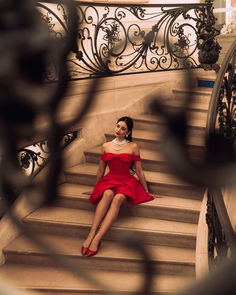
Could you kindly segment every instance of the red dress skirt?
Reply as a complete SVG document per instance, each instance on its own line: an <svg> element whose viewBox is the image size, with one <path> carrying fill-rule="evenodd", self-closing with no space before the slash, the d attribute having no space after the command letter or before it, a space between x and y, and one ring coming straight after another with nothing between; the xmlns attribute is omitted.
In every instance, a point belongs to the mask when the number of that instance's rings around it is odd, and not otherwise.
<svg viewBox="0 0 236 295"><path fill-rule="evenodd" d="M92 204L97 204L101 198L104 191L110 189L116 194L120 193L126 195L129 201L133 206L140 203L149 201L154 199L153 196L149 195L144 189L139 181L132 175L131 175L129 170L132 162L136 161L140 161L140 156L130 154L126 153L118 154L106 153L101 155L101 160L106 161L109 167L109 172L97 182L89 199Z"/></svg>

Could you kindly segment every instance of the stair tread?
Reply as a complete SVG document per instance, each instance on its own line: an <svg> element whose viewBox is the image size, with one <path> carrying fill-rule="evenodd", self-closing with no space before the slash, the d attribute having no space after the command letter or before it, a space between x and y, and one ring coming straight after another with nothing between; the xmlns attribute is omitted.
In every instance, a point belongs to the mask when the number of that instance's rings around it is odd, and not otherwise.
<svg viewBox="0 0 236 295"><path fill-rule="evenodd" d="M168 173L162 172L154 172L145 170L144 172L147 182L157 183L157 182L181 186L186 186L195 188L194 186L188 183L187 183L173 175ZM98 168L98 165L93 163L84 163L72 167L66 170L65 173L77 174L81 173L82 174L95 176ZM106 171L110 170L108 169L108 167Z"/></svg>
<svg viewBox="0 0 236 295"><path fill-rule="evenodd" d="M157 198L150 202L144 203L142 203L136 206L147 207L164 207L179 208L179 209L195 211L200 212L201 202L200 200L190 199L177 197L165 196L161 196L161 198ZM59 186L59 196L67 197L75 199L80 198L88 201L89 195L83 193L87 192L92 192L92 191L94 187L92 186L88 186L77 184L68 183L64 183Z"/></svg>
<svg viewBox="0 0 236 295"><path fill-rule="evenodd" d="M157 162L164 164L163 165L165 164L165 160L163 157L162 153L157 150L143 149L145 148L140 147L140 154L142 161L146 161ZM97 157L99 161L101 153L101 146L97 146L87 150L86 152L85 150L85 155L93 155ZM88 160L87 163L90 163Z"/></svg>
<svg viewBox="0 0 236 295"><path fill-rule="evenodd" d="M162 154L156 150L153 150L140 148L140 155L143 160L160 161L164 162L164 160ZM101 151L101 146L97 146L97 147L92 148L86 151L85 154L95 154L100 157Z"/></svg>
<svg viewBox="0 0 236 295"><path fill-rule="evenodd" d="M148 231L154 233L159 233L159 232L178 235L182 235L194 237L196 236L197 229L197 225L195 224L180 222L149 218L129 216L128 218L120 217L112 226L112 228L119 228L125 230L140 231L138 232ZM24 219L31 222L52 223L61 224L69 226L77 226L82 225L91 226L94 213L87 210L74 209L70 208L56 207L51 207L49 208L45 208L39 209L28 216Z"/></svg>
<svg viewBox="0 0 236 295"><path fill-rule="evenodd" d="M22 265L14 264L9 264L0 267L0 276L5 278L7 281L11 281L19 287L26 288L46 290L66 290L64 291L82 290L86 291L99 289L92 285L83 279L82 276L78 277L71 273L61 267L54 267L27 265L22 268ZM129 291L138 290L137 282L142 282L143 278L143 274L130 272L128 276L127 273L114 271L108 271L100 270L98 271L86 271L86 273L90 275L95 279L103 283L113 290ZM161 291L171 291L184 288L195 281L192 277L177 275L176 276L170 275L154 275L153 282L153 289Z"/></svg>
<svg viewBox="0 0 236 295"><path fill-rule="evenodd" d="M198 95L204 95L208 97L209 97L209 93L213 92L212 91L212 89L207 89L207 88L202 89L198 87L192 89L182 88L175 88L172 90L174 94L175 92L186 93L190 93Z"/></svg>
<svg viewBox="0 0 236 295"><path fill-rule="evenodd" d="M193 101L187 108L187 114L190 112L195 112L200 114L204 116L204 113L207 117L207 114L209 106L209 101L205 102L197 102ZM168 100L163 102L164 106L168 107L170 106L174 108L178 108L182 107L182 101L180 100ZM188 123L186 124L191 126L192 124L191 125L187 122ZM194 125L193 127L195 127Z"/></svg>
<svg viewBox="0 0 236 295"><path fill-rule="evenodd" d="M199 113L198 111L190 110L189 109L188 114L187 126L196 128L197 127L204 129L205 129L206 125L207 113L203 113L201 116L201 118L199 118ZM150 122L157 123L162 123L163 121L162 117L160 116L149 114L142 114L135 117L134 115L133 119L134 121L137 120L152 123Z"/></svg>
<svg viewBox="0 0 236 295"><path fill-rule="evenodd" d="M192 249L171 247L165 246L159 246L147 245L146 248L150 256L152 261L156 261L170 263L184 264L195 265L195 251ZM82 257L80 250L85 239L78 237L72 237L47 234L37 234L38 238L50 245L55 249L62 255L77 257ZM104 241L101 246L102 250L96 256L96 258L103 258L121 260L125 260L138 261L143 260L138 253L124 246L120 243L116 241ZM17 238L13 241L6 247L5 246L4 252L24 253L25 255L45 253L45 251L39 248L23 236Z"/></svg>
<svg viewBox="0 0 236 295"><path fill-rule="evenodd" d="M137 139L141 139L149 141L160 141L161 139L161 132L155 132L147 130L135 130L132 132L132 136L134 141ZM191 136L187 138L187 144L192 146L203 147L205 144L204 137L195 137ZM107 132L106 135L110 136L114 136L113 132Z"/></svg>

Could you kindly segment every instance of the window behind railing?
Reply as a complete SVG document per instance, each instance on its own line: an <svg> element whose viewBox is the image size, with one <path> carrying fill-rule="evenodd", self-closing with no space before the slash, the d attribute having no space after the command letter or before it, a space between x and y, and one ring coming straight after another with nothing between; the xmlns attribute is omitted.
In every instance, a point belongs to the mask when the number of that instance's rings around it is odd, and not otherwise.
<svg viewBox="0 0 236 295"><path fill-rule="evenodd" d="M222 25L227 25L225 26L232 24L235 28L236 30L236 0L215 0L214 3L214 12L216 19L217 17L216 24L219 29L220 29L224 26Z"/></svg>

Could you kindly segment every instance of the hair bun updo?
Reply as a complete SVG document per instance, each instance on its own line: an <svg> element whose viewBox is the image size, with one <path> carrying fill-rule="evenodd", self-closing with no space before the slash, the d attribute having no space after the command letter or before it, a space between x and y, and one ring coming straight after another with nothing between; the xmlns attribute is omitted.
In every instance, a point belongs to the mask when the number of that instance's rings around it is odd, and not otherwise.
<svg viewBox="0 0 236 295"><path fill-rule="evenodd" d="M126 137L126 141L127 140L131 142L132 142L132 135L133 123L133 119L127 116L126 116L119 118L117 122L118 124L121 121L125 122L127 126L128 130L131 133Z"/></svg>

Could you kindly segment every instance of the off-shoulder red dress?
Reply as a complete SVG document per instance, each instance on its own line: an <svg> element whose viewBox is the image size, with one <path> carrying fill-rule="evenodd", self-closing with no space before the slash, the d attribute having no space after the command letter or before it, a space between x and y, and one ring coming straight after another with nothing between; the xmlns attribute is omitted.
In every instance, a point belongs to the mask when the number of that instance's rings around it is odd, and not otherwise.
<svg viewBox="0 0 236 295"><path fill-rule="evenodd" d="M109 172L97 182L89 199L92 204L97 204L102 196L102 195L105 190L112 189L115 194L119 193L123 194L127 196L129 201L133 206L140 203L149 201L154 199L154 197L148 194L143 188L141 184L129 171L131 163L135 161L140 161L140 156L126 153L118 154L106 153L101 155L101 160L106 161L109 167Z"/></svg>

